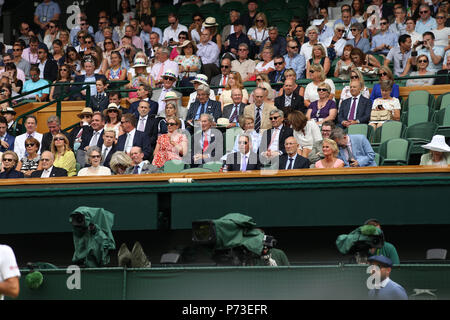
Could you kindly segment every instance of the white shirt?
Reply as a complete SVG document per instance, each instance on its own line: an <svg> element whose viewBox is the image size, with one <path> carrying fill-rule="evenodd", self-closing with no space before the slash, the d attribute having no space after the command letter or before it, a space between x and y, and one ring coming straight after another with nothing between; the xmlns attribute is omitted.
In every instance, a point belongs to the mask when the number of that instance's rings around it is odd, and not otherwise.
<svg viewBox="0 0 450 320"><path fill-rule="evenodd" d="M136 132L136 129L134 129L128 133L127 134L126 143L125 141L124 151L128 153L130 152L132 147L133 147L134 136Z"/></svg>
<svg viewBox="0 0 450 320"><path fill-rule="evenodd" d="M17 136L15 140L14 147L14 152L18 155L19 159L21 159L26 156L24 155L26 154L25 141L28 137L29 135L28 133L24 133L24 134ZM42 139L43 135L42 134L35 131L30 135L33 137L38 140L41 145L42 143ZM40 152L38 149L38 154L40 154Z"/></svg>
<svg viewBox="0 0 450 320"><path fill-rule="evenodd" d="M17 265L16 259L12 248L6 245L0 245L0 283L8 279L15 277L20 277L21 274ZM4 300L4 296L0 294L0 300Z"/></svg>
<svg viewBox="0 0 450 320"><path fill-rule="evenodd" d="M52 166L48 169L44 169L41 175L41 178L49 178L52 170L53 168L53 166Z"/></svg>
<svg viewBox="0 0 450 320"><path fill-rule="evenodd" d="M279 136L283 125L278 126L280 127L274 128L273 128L271 133L272 133L271 139L269 143L270 143L268 149L272 151L279 151Z"/></svg>
<svg viewBox="0 0 450 320"><path fill-rule="evenodd" d="M313 150L312 149L312 147L319 141L323 140L320 130L318 126L314 120L309 120L303 130L305 132L299 131L295 131L294 129L294 137L295 137L300 148L305 148Z"/></svg>
<svg viewBox="0 0 450 320"><path fill-rule="evenodd" d="M168 26L168 27L164 29L162 43L166 42L168 43L171 38L175 41L178 41L178 36L180 32L184 31L188 32L188 31L187 27L181 24L178 24L177 28L175 29L172 28L172 26Z"/></svg>
<svg viewBox="0 0 450 320"><path fill-rule="evenodd" d="M166 71L170 71L175 74L175 75L178 79L178 72L179 68L177 63L168 59L163 63L159 62L154 65L151 70L151 74L152 78L156 81L160 80L163 75ZM163 68L161 72L161 67Z"/></svg>
<svg viewBox="0 0 450 320"><path fill-rule="evenodd" d="M90 141L89 146L96 146L102 134L103 130L103 127L102 129L96 132L94 130L94 132Z"/></svg>
<svg viewBox="0 0 450 320"><path fill-rule="evenodd" d="M244 155L245 154L241 154L241 162L240 171L244 170L243 169L243 164L245 163L246 172L247 170L249 158L249 156L250 152L248 152L248 153Z"/></svg>
<svg viewBox="0 0 450 320"><path fill-rule="evenodd" d="M40 70L40 76L39 76L42 80L44 77L44 71L45 65L47 61L46 59L43 63L41 62L40 61L38 66Z"/></svg>
<svg viewBox="0 0 450 320"><path fill-rule="evenodd" d="M309 58L310 60L312 56L312 52L313 44L312 46L309 42L305 42L301 47L300 55L301 53L305 58L305 62L308 62ZM325 51L327 57L327 51L325 45L319 41L315 44L319 44L323 46Z"/></svg>
<svg viewBox="0 0 450 320"><path fill-rule="evenodd" d="M137 128L141 128L141 130L138 129L138 131L144 132L145 130L146 123L148 119L148 115L144 116L146 117L139 117L138 123L137 124Z"/></svg>

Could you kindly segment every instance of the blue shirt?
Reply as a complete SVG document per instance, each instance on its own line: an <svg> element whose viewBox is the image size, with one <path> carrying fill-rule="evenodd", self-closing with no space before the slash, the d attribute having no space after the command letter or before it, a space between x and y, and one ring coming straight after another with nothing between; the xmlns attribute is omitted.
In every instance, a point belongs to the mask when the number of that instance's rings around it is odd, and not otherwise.
<svg viewBox="0 0 450 320"><path fill-rule="evenodd" d="M24 93L37 89L41 87L46 86L50 83L49 82L43 79L37 80L39 81L34 82L31 80L27 80L24 84L22 91ZM37 94L40 98L44 94L49 94L49 89L47 86L47 88L40 90L30 94L30 95L23 98L30 98L34 99L34 98Z"/></svg>
<svg viewBox="0 0 450 320"><path fill-rule="evenodd" d="M366 52L370 51L370 43L368 39L364 38L360 38L360 39L356 45L355 44L355 39L353 39L347 40L347 43L345 44L349 44L353 46L354 47L358 48L364 52L364 53L368 53Z"/></svg>
<svg viewBox="0 0 450 320"><path fill-rule="evenodd" d="M286 64L286 69L293 68L296 73L296 80L300 79L305 78L305 68L306 64L304 55L298 54L291 58L287 55L289 54L285 54L284 57Z"/></svg>
<svg viewBox="0 0 450 320"><path fill-rule="evenodd" d="M388 280L384 287L383 286L379 289L371 289L368 294L370 299L377 300L408 300L408 297L404 288L400 285L393 281L388 278L382 282L384 282Z"/></svg>
<svg viewBox="0 0 450 320"><path fill-rule="evenodd" d="M94 39L96 43L103 42L105 39L102 30L98 30L95 34ZM119 36L115 30L113 30L112 36L112 40L117 43L120 42Z"/></svg>
<svg viewBox="0 0 450 320"><path fill-rule="evenodd" d="M146 48L151 48L150 39L150 34L142 30L140 34L140 37ZM159 40L163 38L162 30L156 27L152 27L152 32L156 32L159 36Z"/></svg>
<svg viewBox="0 0 450 320"><path fill-rule="evenodd" d="M381 90L380 85L381 84L377 83L375 84L374 85L370 96L370 100L373 102L375 99L383 97L381 95ZM390 96L392 97L399 98L399 87L397 84L393 84L393 87Z"/></svg>
<svg viewBox="0 0 450 320"><path fill-rule="evenodd" d="M437 24L435 19L432 17L430 17L425 23L420 19L417 20L416 24L415 31L423 35L424 32L430 31L437 28Z"/></svg>
<svg viewBox="0 0 450 320"><path fill-rule="evenodd" d="M427 56L429 61L429 64L427 68L427 71L433 72L437 73L436 72L442 69L442 66L443 60L442 58L438 64L434 64L431 58L430 53L428 49L423 48L418 50L418 56L422 55L423 54ZM438 46L434 46L432 49L435 55L444 58L445 54L445 51L443 47Z"/></svg>
<svg viewBox="0 0 450 320"><path fill-rule="evenodd" d="M49 22L53 18L55 14L59 14L61 13L60 8L58 4L52 1L48 2L50 3L42 3L38 5L35 11L34 15L39 17L39 21L42 23Z"/></svg>
<svg viewBox="0 0 450 320"><path fill-rule="evenodd" d="M372 43L371 50L383 44L387 44L391 47L395 47L397 44L398 35L389 31L388 31L384 33L381 32L374 36L372 40ZM382 49L384 50L374 52L377 54L383 54L387 55L389 51L389 49Z"/></svg>
<svg viewBox="0 0 450 320"><path fill-rule="evenodd" d="M199 102L199 107L198 109L195 117L194 120L199 120L201 115L202 114L206 112L207 107L209 100L208 98L208 101L204 104L203 104ZM203 110L204 107L204 112L202 112Z"/></svg>
<svg viewBox="0 0 450 320"><path fill-rule="evenodd" d="M96 86L95 84L96 80L95 75L93 75L89 77L87 76L85 76L85 82L94 82L94 84L92 85L90 85L90 95L92 96L97 94Z"/></svg>
<svg viewBox="0 0 450 320"><path fill-rule="evenodd" d="M80 44L77 37L77 33L82 29L78 26L75 26L70 32L70 37L72 45L73 46L75 47L79 45ZM89 25L88 29L88 33L93 36L95 37L94 31L91 25L90 27Z"/></svg>

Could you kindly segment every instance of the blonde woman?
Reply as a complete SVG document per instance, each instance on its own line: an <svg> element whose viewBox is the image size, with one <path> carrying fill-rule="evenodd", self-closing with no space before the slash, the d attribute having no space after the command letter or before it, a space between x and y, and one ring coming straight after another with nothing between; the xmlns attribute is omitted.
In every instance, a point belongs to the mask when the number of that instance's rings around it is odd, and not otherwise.
<svg viewBox="0 0 450 320"><path fill-rule="evenodd" d="M261 53L262 61L257 64L255 68L255 73L260 74L268 74L273 71L275 70L275 68L273 58L273 51L272 47L268 46L266 48L265 46Z"/></svg>
<svg viewBox="0 0 450 320"><path fill-rule="evenodd" d="M312 48L312 57L307 62L306 69L307 73L307 77L308 79L312 79L311 77L311 73L309 73L309 69L310 71L312 65L321 65L323 68L325 75L328 74L331 65L330 60L326 55L326 54L325 50L323 46L319 44L315 44Z"/></svg>
<svg viewBox="0 0 450 320"><path fill-rule="evenodd" d="M324 158L316 162L314 165L315 168L340 168L344 167L345 163L340 159L337 158L337 157L339 153L339 149L336 142L335 141L328 138L323 139L322 148L322 153L323 151Z"/></svg>
<svg viewBox="0 0 450 320"><path fill-rule="evenodd" d="M261 12L256 15L254 20L255 24L253 27L251 27L247 33L247 35L251 42L255 44L258 49L260 45L261 45L263 41L267 39L269 35L269 33L267 29L267 24L268 26L266 15Z"/></svg>
<svg viewBox="0 0 450 320"><path fill-rule="evenodd" d="M330 86L331 90L330 95L330 99L334 99L335 91L335 87L334 83L331 79L327 79L324 71L321 65L312 65L309 71L312 81L306 86L304 96L304 104L307 108L313 102L319 99L319 96L317 90L319 83L326 82Z"/></svg>
<svg viewBox="0 0 450 320"><path fill-rule="evenodd" d="M323 82L319 84L317 89L319 97L319 99L311 103L308 108L306 115L307 120L314 120L319 127L323 122L328 121L335 121L337 114L337 108L334 99L330 99L331 87L327 83Z"/></svg>
<svg viewBox="0 0 450 320"><path fill-rule="evenodd" d="M70 148L68 139L63 133L57 133L53 138L51 145L51 151L55 157L54 166L65 169L67 172L68 176L76 176L76 161L75 156L73 152Z"/></svg>

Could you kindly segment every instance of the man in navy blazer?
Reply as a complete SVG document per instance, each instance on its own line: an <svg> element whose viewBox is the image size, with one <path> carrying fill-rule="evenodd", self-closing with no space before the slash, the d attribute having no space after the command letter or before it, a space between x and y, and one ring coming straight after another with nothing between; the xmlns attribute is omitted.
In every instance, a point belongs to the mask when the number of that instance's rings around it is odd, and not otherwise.
<svg viewBox="0 0 450 320"><path fill-rule="evenodd" d="M338 127L331 132L330 139L334 140L339 146L339 153L338 158L345 162L345 167L357 167L376 166L375 160L375 154L370 143L364 135L350 135L346 134L342 128Z"/></svg>
<svg viewBox="0 0 450 320"><path fill-rule="evenodd" d="M137 121L137 125L136 130L143 132L149 137L150 141L150 145L152 150L155 148L158 136L158 125L159 121L155 114L151 114L150 101L143 100L139 102L138 111Z"/></svg>
<svg viewBox="0 0 450 320"><path fill-rule="evenodd" d="M201 131L196 133L191 136L191 167L196 167L202 164L215 161L219 161L223 153L223 143L222 136L221 132L216 129L212 128L214 121L212 114L202 114L200 118Z"/></svg>
<svg viewBox="0 0 450 320"><path fill-rule="evenodd" d="M228 128L235 126L239 126L239 117L242 116L246 105L242 102L243 94L242 95L242 90L235 88L236 89L232 89L231 96L233 103L225 106L224 105L222 117L227 119L229 120L229 124Z"/></svg>
<svg viewBox="0 0 450 320"><path fill-rule="evenodd" d="M150 139L149 135L136 129L137 124L137 120L134 114L130 113L127 113L122 116L121 122L121 126L124 133L118 139L116 150L119 151L123 151L129 153L132 147L136 146L140 147L144 154L144 160L151 160L153 154L153 150L150 143Z"/></svg>
<svg viewBox="0 0 450 320"><path fill-rule="evenodd" d="M243 172L251 170L260 170L261 166L257 154L251 150L251 139L249 135L244 133L239 136L238 145L239 151L232 153L228 155L225 163L228 171L241 171Z"/></svg>
<svg viewBox="0 0 450 320"><path fill-rule="evenodd" d="M295 137L291 136L285 139L285 147L286 153L282 154L279 158L279 169L281 170L300 169L309 168L310 164L309 160L303 157L297 153L298 147L299 147Z"/></svg>
<svg viewBox="0 0 450 320"><path fill-rule="evenodd" d="M35 171L31 173L31 178L35 178L58 177L62 177L67 176L67 172L65 169L53 166L54 160L54 155L49 151L44 151L41 156L42 168L44 169Z"/></svg>
<svg viewBox="0 0 450 320"><path fill-rule="evenodd" d="M138 106L139 108L139 103L144 100L144 101L148 101L150 105L150 110L149 114L152 115L156 115L158 111L158 102L151 100L152 94L152 89L150 85L146 84L140 84L138 89L137 92L137 97L141 100L133 102L130 106L128 110L129 113L133 113L136 117L139 117Z"/></svg>
<svg viewBox="0 0 450 320"><path fill-rule="evenodd" d="M0 116L0 152L4 152L8 150L14 150L14 145L15 137L7 133L8 126L6 118L2 116Z"/></svg>
<svg viewBox="0 0 450 320"><path fill-rule="evenodd" d="M372 107L371 100L366 98L361 95L361 85L359 81L351 81L350 86L350 90L352 97L347 99L343 101L339 109L338 118L338 125L344 128L346 128L353 124L363 123L367 124L369 123Z"/></svg>
<svg viewBox="0 0 450 320"><path fill-rule="evenodd" d="M197 100L190 105L186 118L188 123L193 126L194 124L194 120L200 120L201 114L210 114L213 116L215 123L222 115L221 104L217 101L213 101L209 99L210 91L209 86L201 84L197 89Z"/></svg>
<svg viewBox="0 0 450 320"><path fill-rule="evenodd" d="M84 82L95 82L100 79L103 79L107 80L105 76L101 74L94 74L95 66L93 61L89 59L85 59L83 63L84 69L86 73L85 75L75 76L74 82L78 83L79 82L83 83ZM82 91L76 91L81 89L83 85L74 85L71 89L72 94L71 97L72 100L84 100L86 93ZM91 84L90 87L91 92L89 93L92 95L96 95L97 93L95 84Z"/></svg>

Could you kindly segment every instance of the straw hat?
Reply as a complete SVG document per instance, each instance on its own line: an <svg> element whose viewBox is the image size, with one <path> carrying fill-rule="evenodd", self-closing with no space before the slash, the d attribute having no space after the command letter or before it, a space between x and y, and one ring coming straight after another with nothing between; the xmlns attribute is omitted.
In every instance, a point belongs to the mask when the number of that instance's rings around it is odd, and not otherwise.
<svg viewBox="0 0 450 320"><path fill-rule="evenodd" d="M213 27L218 26L218 23L217 23L215 18L213 17L207 17L205 21L202 25L203 28Z"/></svg>
<svg viewBox="0 0 450 320"><path fill-rule="evenodd" d="M208 85L208 77L206 75L202 74L197 74L195 78L189 82L193 83L196 82L206 85Z"/></svg>
<svg viewBox="0 0 450 320"><path fill-rule="evenodd" d="M217 121L217 125L220 126L228 126L229 124L229 119L225 118L218 118Z"/></svg>
<svg viewBox="0 0 450 320"><path fill-rule="evenodd" d="M179 48L182 48L186 46L192 42L189 40L184 40L183 43L178 45Z"/></svg>
<svg viewBox="0 0 450 320"><path fill-rule="evenodd" d="M16 115L16 110L15 112L13 108L8 106L6 109L7 110L1 110L1 113L4 114L9 113L15 115Z"/></svg>
<svg viewBox="0 0 450 320"><path fill-rule="evenodd" d="M171 91L167 92L165 96L162 100L164 101L171 100L177 100L179 99L175 92Z"/></svg>
<svg viewBox="0 0 450 320"><path fill-rule="evenodd" d="M82 115L89 115L93 116L93 112L91 108L90 107L86 107L77 115L80 119Z"/></svg>
<svg viewBox="0 0 450 320"><path fill-rule="evenodd" d="M432 151L443 152L450 152L450 146L447 145L445 141L445 136L441 135L434 135L430 143L427 144L422 146L424 148Z"/></svg>
<svg viewBox="0 0 450 320"><path fill-rule="evenodd" d="M141 58L136 58L135 63L132 67L132 68L143 67L147 67L147 63L146 65L145 59Z"/></svg>
<svg viewBox="0 0 450 320"><path fill-rule="evenodd" d="M171 70L166 70L168 71L164 72L163 77L170 77L176 79L177 79L177 75Z"/></svg>

